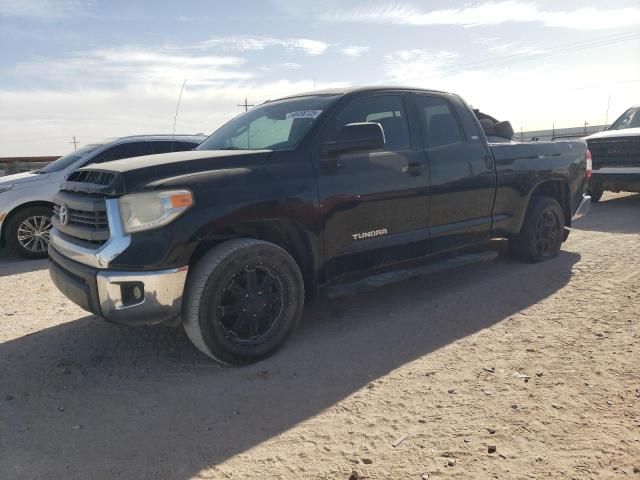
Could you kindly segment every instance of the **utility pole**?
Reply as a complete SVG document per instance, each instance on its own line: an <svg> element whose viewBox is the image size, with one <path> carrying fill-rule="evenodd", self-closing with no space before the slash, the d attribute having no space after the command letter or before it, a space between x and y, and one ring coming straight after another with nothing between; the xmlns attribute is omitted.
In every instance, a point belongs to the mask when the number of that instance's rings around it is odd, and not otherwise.
<svg viewBox="0 0 640 480"><path fill-rule="evenodd" d="M240 107L244 107L245 111L246 112L247 112L249 107L251 107L256 106L252 104L248 104L248 101L246 97L243 104L239 104L236 106Z"/></svg>
<svg viewBox="0 0 640 480"><path fill-rule="evenodd" d="M608 126L608 117L610 104L610 100L611 96L609 92L608 96L607 105L606 113L605 126Z"/></svg>
<svg viewBox="0 0 640 480"><path fill-rule="evenodd" d="M73 140L72 142L69 142L74 145L74 151L77 150L77 145L81 142L76 141L76 136L72 136Z"/></svg>
<svg viewBox="0 0 640 480"><path fill-rule="evenodd" d="M588 135L587 134L587 127L589 124L585 119L584 124L584 136Z"/></svg>

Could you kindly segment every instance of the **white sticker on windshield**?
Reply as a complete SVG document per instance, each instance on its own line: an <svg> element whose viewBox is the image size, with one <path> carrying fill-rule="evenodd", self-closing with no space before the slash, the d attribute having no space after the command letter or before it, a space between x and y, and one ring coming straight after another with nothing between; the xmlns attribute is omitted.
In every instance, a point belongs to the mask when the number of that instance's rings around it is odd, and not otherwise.
<svg viewBox="0 0 640 480"><path fill-rule="evenodd" d="M291 112L287 114L287 119L304 118L310 118L314 119L318 117L322 112L322 110L304 110L302 111L297 111Z"/></svg>

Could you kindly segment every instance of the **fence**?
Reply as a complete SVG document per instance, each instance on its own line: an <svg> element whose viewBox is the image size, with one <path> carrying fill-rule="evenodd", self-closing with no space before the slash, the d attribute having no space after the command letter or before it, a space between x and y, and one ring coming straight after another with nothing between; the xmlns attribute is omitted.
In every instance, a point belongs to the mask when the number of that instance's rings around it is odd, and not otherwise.
<svg viewBox="0 0 640 480"><path fill-rule="evenodd" d="M7 175L23 172L35 170L43 167L52 161L58 158L57 156L45 156L43 157L12 157L0 158L0 177Z"/></svg>

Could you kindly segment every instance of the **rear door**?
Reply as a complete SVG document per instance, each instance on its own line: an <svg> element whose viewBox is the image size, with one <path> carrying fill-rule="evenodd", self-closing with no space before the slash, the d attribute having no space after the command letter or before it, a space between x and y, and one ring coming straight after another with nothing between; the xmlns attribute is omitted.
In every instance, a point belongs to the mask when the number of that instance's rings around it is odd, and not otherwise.
<svg viewBox="0 0 640 480"><path fill-rule="evenodd" d="M323 215L323 230L328 280L346 273L382 265L415 254L409 243L427 241L428 177L424 156L410 126L407 105L409 94L399 93L384 93L356 98L341 109L329 123L320 141L330 141L335 139L340 128L347 124L361 122L375 122L381 124L385 137L385 146L382 150L367 152L362 151L328 155L319 154L318 171L319 198Z"/></svg>
<svg viewBox="0 0 640 480"><path fill-rule="evenodd" d="M456 108L458 99L435 95L415 94L414 97L421 125L421 135L430 173L431 197L429 215L430 246L433 251L447 250L478 242L487 237L491 226L491 213L496 181L492 157L482 136L478 132L473 130L474 123L461 116L470 113Z"/></svg>

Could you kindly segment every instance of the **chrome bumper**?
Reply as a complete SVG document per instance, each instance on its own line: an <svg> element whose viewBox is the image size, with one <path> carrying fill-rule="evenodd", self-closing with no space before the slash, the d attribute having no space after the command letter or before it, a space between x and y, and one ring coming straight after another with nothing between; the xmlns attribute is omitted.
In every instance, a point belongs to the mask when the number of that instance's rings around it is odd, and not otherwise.
<svg viewBox="0 0 640 480"><path fill-rule="evenodd" d="M589 211L591 206L591 197L588 195L584 195L577 209L572 217L572 222L580 219L586 215Z"/></svg>
<svg viewBox="0 0 640 480"><path fill-rule="evenodd" d="M96 277L100 309L104 318L115 323L126 324L148 324L166 322L179 316L181 310L183 293L188 270L187 266L179 268L150 272L134 272L100 271Z"/></svg>

